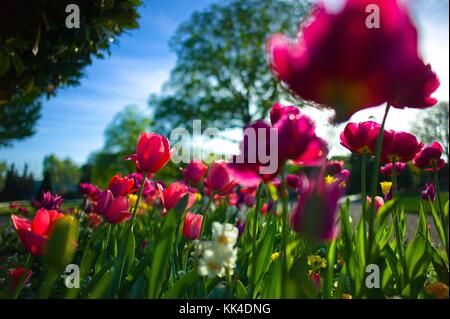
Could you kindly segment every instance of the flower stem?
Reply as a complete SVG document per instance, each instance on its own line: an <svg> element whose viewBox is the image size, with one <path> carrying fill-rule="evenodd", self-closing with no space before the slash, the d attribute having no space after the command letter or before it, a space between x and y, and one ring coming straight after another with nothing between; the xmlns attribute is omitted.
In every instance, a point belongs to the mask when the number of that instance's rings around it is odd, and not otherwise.
<svg viewBox="0 0 450 319"><path fill-rule="evenodd" d="M442 225L443 226L445 239L445 243L442 243L446 246L447 256L448 258L449 254L449 233L448 235L449 226L445 217L445 213L442 204L440 190L438 173L437 166L435 161L433 161L433 167L434 179L436 194L437 195L438 207Z"/></svg>
<svg viewBox="0 0 450 319"><path fill-rule="evenodd" d="M282 209L282 219L281 217L282 225L282 285L281 290L282 298L285 298L286 294L287 281L288 271L287 248L288 235L287 212L286 184L285 176L283 170L281 173L281 187Z"/></svg>
<svg viewBox="0 0 450 319"><path fill-rule="evenodd" d="M12 295L12 299L17 299L19 295L21 290L22 290L22 286L27 275L27 274L31 267L32 259L33 259L31 254L28 254L28 256L25 264L24 271L20 277L19 279Z"/></svg>
<svg viewBox="0 0 450 319"><path fill-rule="evenodd" d="M199 238L202 239L204 239L204 230L206 227L207 215L209 211L213 197L214 197L214 193L211 193L211 195L209 198L207 203L205 207L204 217L203 218L202 225Z"/></svg>
<svg viewBox="0 0 450 319"><path fill-rule="evenodd" d="M375 158L372 173L371 195L372 199L372 203L369 212L368 217L368 226L369 224L368 233L368 254L367 263L370 264L372 256L372 249L374 238L374 231L375 209L375 198L377 191L378 180L381 157L383 138L384 129L390 106L387 102L386 106L378 137L377 136Z"/></svg>
<svg viewBox="0 0 450 319"><path fill-rule="evenodd" d="M138 197L135 204L132 214L131 228L132 227L133 227L135 223L136 219L137 212L142 196L145 183L147 175L147 173L146 171L143 175L143 176L139 192Z"/></svg>

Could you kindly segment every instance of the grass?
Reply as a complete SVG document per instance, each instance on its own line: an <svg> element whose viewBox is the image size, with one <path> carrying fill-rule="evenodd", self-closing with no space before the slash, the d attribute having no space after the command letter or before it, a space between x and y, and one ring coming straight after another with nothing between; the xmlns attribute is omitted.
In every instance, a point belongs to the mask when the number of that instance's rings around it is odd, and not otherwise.
<svg viewBox="0 0 450 319"><path fill-rule="evenodd" d="M400 197L400 204L404 209L406 214L407 213L418 213L419 211L420 203L424 204L424 202L421 197L420 195L404 195ZM442 206L445 206L446 203L449 199L449 193L447 192L441 192L441 196Z"/></svg>

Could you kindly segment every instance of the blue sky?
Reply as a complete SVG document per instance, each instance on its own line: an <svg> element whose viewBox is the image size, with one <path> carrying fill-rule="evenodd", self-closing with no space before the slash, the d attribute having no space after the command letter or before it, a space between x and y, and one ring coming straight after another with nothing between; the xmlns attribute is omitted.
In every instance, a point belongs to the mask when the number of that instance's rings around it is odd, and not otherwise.
<svg viewBox="0 0 450 319"><path fill-rule="evenodd" d="M115 114L127 105L136 104L142 109L148 111L147 102L149 95L160 91L162 83L168 79L169 73L175 62L175 55L168 49L168 42L178 24L188 19L193 12L201 9L216 1L210 0L144 0L144 5L140 10L140 28L123 35L118 39L119 43L111 47L111 57L104 60L94 60L93 64L85 69L86 76L82 79L80 86L60 90L57 96L43 103L42 116L37 125L37 132L33 137L20 142L15 142L11 148L1 149L0 161L5 160L9 163L14 162L20 169L27 162L32 171L39 177L41 173L43 156L53 153L60 157L70 157L79 164L83 163L91 152L102 147L104 130ZM434 95L443 100L448 100L449 84L449 24L449 0L410 0L414 18L419 27L422 51L425 60L431 64L441 78L441 89ZM394 126L398 129L407 129L410 122L416 120L418 113L414 111L395 111L390 116L387 127ZM379 107L356 113L352 120L362 120L370 116L380 117L383 113ZM334 152L339 153L344 151L335 145ZM321 114L315 114L316 120L320 123ZM330 134L326 128L321 131L322 135ZM328 0L333 2L341 0Z"/></svg>

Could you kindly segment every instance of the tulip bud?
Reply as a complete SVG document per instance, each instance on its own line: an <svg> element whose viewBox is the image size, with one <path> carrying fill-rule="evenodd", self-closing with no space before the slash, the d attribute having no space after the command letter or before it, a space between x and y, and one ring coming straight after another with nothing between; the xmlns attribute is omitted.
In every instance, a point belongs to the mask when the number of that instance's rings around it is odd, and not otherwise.
<svg viewBox="0 0 450 319"><path fill-rule="evenodd" d="M45 247L44 262L47 266L57 271L60 271L66 267L72 260L76 247L76 239L77 241L79 227L78 222L73 216L65 216L55 221L50 231L50 235Z"/></svg>

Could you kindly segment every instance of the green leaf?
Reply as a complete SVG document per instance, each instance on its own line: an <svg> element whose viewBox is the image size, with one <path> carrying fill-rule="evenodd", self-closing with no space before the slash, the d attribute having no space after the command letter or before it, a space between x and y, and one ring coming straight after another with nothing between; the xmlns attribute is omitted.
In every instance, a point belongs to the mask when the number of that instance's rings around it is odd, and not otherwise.
<svg viewBox="0 0 450 319"><path fill-rule="evenodd" d="M271 258L276 230L276 222L267 222L261 235L257 243L256 247L255 258L252 258L252 263L249 265L248 270L249 283L255 287L257 286L270 266ZM249 296L252 298L256 297L257 289L253 290L253 296ZM254 261L256 264L254 265Z"/></svg>
<svg viewBox="0 0 450 319"><path fill-rule="evenodd" d="M325 299L326 299L330 298L331 294L331 290L333 286L333 278L335 259L336 253L337 239L333 239L329 245L328 247L327 258L327 265L326 274L324 280L324 285L323 294Z"/></svg>
<svg viewBox="0 0 450 319"><path fill-rule="evenodd" d="M192 270L186 274L175 282L175 284L171 287L163 294L162 298L165 299L174 299L185 298L186 291L195 283L196 275L195 270Z"/></svg>
<svg viewBox="0 0 450 319"><path fill-rule="evenodd" d="M174 239L176 227L176 212L171 209L164 218L162 229L157 239L157 244L155 248L152 260L151 267L150 279L148 287L149 287L147 297L150 298L156 298L160 297L164 285L167 279L169 272L170 258L172 251L172 244Z"/></svg>
<svg viewBox="0 0 450 319"><path fill-rule="evenodd" d="M238 280L236 281L235 290L235 294L238 299L243 299L247 298L247 291L243 284L240 280Z"/></svg>
<svg viewBox="0 0 450 319"><path fill-rule="evenodd" d="M405 252L405 256L408 273L408 278L413 281L416 278L424 274L431 260L429 246L427 241L421 238L415 238L407 247Z"/></svg>

